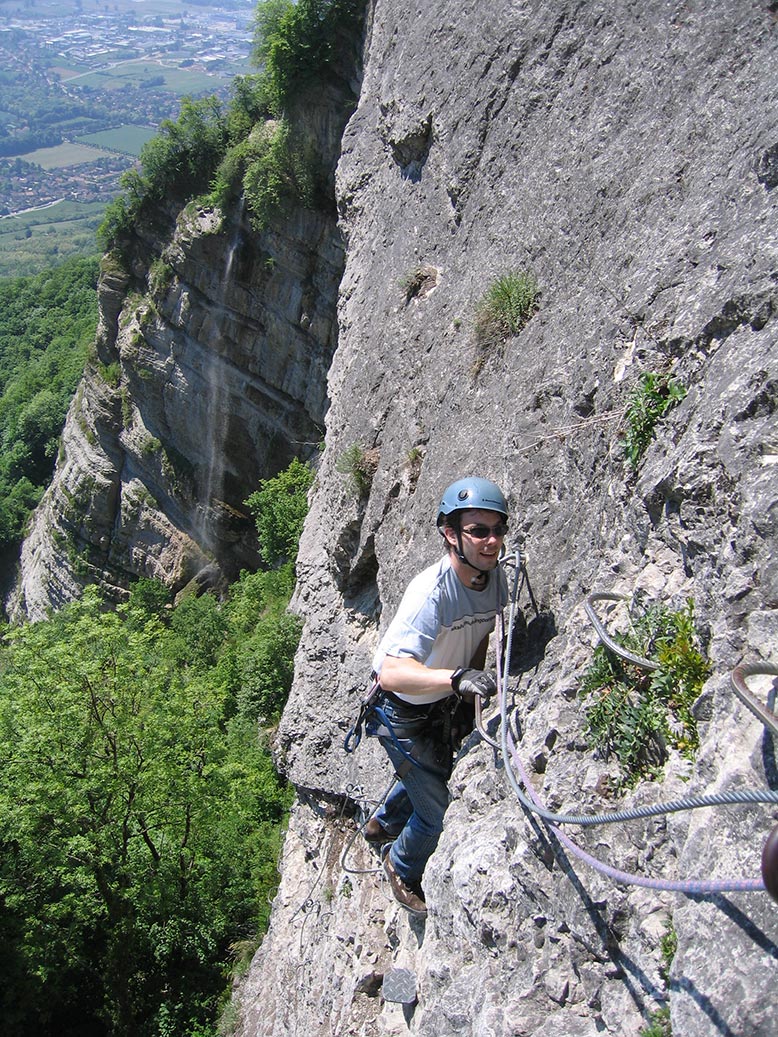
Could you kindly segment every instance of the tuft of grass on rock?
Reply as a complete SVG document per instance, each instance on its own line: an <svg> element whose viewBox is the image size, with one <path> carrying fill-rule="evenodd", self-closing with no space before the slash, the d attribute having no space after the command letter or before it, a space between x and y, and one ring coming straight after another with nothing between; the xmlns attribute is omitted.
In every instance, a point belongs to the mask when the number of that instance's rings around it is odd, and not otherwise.
<svg viewBox="0 0 778 1037"><path fill-rule="evenodd" d="M656 425L670 410L684 399L687 391L685 387L665 373L645 372L631 392L627 405L626 414L625 450L627 458L633 469L637 468L644 454L654 437Z"/></svg>
<svg viewBox="0 0 778 1037"><path fill-rule="evenodd" d="M486 290L476 309L475 328L476 341L483 351L501 344L509 337L518 334L530 319L537 308L539 293L537 281L530 271L511 271L495 279Z"/></svg>

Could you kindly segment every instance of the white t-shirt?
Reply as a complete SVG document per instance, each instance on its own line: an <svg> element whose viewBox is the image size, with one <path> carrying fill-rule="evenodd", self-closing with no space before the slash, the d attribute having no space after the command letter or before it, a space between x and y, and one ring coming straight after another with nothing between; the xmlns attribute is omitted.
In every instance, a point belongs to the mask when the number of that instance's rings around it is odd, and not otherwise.
<svg viewBox="0 0 778 1037"><path fill-rule="evenodd" d="M459 579L448 555L416 576L408 585L399 607L380 643L373 660L373 668L378 676L385 656L412 657L430 668L453 669L470 666L473 656L484 639L494 629L496 612L506 606L508 598L507 581L501 566L491 573L486 587L482 590L469 589ZM429 703L446 697L451 692L397 696L410 702Z"/></svg>

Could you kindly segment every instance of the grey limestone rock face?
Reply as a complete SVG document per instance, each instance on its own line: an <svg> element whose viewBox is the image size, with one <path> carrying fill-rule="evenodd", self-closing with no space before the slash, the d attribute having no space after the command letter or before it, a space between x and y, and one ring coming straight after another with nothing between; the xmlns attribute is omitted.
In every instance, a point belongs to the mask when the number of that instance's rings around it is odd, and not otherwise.
<svg viewBox="0 0 778 1037"><path fill-rule="evenodd" d="M731 788L777 788L774 742L729 690L729 671L743 660L776 662L776 276L776 11L763 2L567 4L513 3L413 4L375 2L360 102L346 130L338 172L339 212L348 254L339 297L339 341L330 370L326 446L302 543L295 607L305 621L294 687L279 733L277 758L309 798L350 811L375 804L390 778L389 766L369 739L350 757L341 746L367 683L372 653L410 577L441 553L434 518L443 487L464 473L479 473L502 484L511 505L511 537L524 545L540 620L522 595L521 645L509 703L533 789L556 809L590 813L615 806L602 792L613 766L587 749L578 685L597 639L581 605L591 591L637 594L679 608L690 597L713 672L697 705L702 747L692 767L672 757L661 780L642 784L625 802L654 802ZM443 838L424 875L430 915L422 927L395 910L377 873L350 876L363 908L357 916L336 896L326 910L314 896L316 956L335 963L332 977L285 974L284 997L296 1007L283 1023L258 1010L273 1002L280 967L307 923L286 902L305 883L284 873L271 927L241 997L244 1037L286 1033L472 1035L608 1034L637 1037L659 1009L668 1006L674 1033L690 1037L773 1033L778 908L764 892L688 895L620 883L588 866L517 803L497 753L473 735L457 761ZM658 879L758 877L761 845L778 818L774 806L713 808L565 833L585 851L621 871ZM491 350L480 350L473 334L478 303L492 279L513 270L531 270L540 285L539 309L522 331ZM662 422L635 472L624 458L625 407L643 372L666 372L687 388L686 397ZM367 946L378 945L389 934L392 965L416 972L419 1000L410 1010L356 992ZM371 462L370 491L358 492L342 461L356 445ZM666 933L677 934L677 950L667 977ZM323 818L311 848L331 830Z"/></svg>
<svg viewBox="0 0 778 1037"><path fill-rule="evenodd" d="M57 471L23 546L20 577L12 610L34 619L75 597L86 583L99 583L112 598L120 598L135 576L157 577L179 590L205 566L216 564L227 581L257 564L255 527L244 503L262 479L273 475L301 453L312 452L323 435L327 371L336 340L335 301L344 256L333 217L302 209L259 236L242 209L229 216L204 208L181 215L169 236L144 227L143 262L129 274L107 256L100 284L100 313L96 353L68 415Z"/></svg>

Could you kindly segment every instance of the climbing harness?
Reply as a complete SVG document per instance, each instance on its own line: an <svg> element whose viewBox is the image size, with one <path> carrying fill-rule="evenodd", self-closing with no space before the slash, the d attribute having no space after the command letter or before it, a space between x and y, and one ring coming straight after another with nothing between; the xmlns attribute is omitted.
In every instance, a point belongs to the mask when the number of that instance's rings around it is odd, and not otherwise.
<svg viewBox="0 0 778 1037"><path fill-rule="evenodd" d="M375 698L369 694L362 704L369 703L360 715L344 741L344 751L353 752L361 739L361 727L365 727L369 735L389 738L404 758L404 763L395 771L389 784L379 801L371 805L370 811L362 809L362 820L344 848L341 858L341 867L349 874L365 874L379 872L381 868L361 869L350 868L345 862L357 838L364 830L370 818L375 815L386 800L397 781L401 781L413 766L438 777L449 779L453 762L452 721L461 697L456 695L430 705L437 708L437 715L419 714L417 724L407 726L392 722L378 703L384 694L393 700L391 694L379 688ZM431 730L437 726L440 730L440 735L436 740L443 749L448 749L448 757L445 768L435 769L418 760L404 748L399 739L418 737L420 733ZM395 699L405 706L410 705L402 700Z"/></svg>
<svg viewBox="0 0 778 1037"><path fill-rule="evenodd" d="M361 869L349 867L346 862L353 845L369 821L385 802L395 783L400 780L414 767L447 780L450 776L453 759L452 746L452 721L461 697L456 695L424 707L415 707L382 688L373 673L369 688L360 705L357 718L345 737L343 746L346 753L353 753L360 743L364 729L369 736L388 738L404 759L403 764L397 769L383 795L369 810L362 809L362 820L346 845L341 856L341 867L349 874L367 874L380 872L380 868ZM415 758L412 749L408 753L401 739L417 738L419 734L438 730L437 741L443 749L448 749L447 766L436 769ZM405 710L409 714L405 722L390 719L382 705L387 700L396 709Z"/></svg>
<svg viewBox="0 0 778 1037"><path fill-rule="evenodd" d="M432 703L415 706L381 687L373 673L370 688L361 704L357 718L344 739L344 751L351 754L361 742L363 726L369 736L389 738L405 762L398 773L400 780L412 766L437 776L450 777L451 759L446 767L434 768L415 758L402 744L401 740L415 738L423 733L437 729L440 735L436 740L443 746L451 746L452 718L461 700L460 695L450 695L446 698ZM388 702L394 710L407 714L390 720L385 708Z"/></svg>

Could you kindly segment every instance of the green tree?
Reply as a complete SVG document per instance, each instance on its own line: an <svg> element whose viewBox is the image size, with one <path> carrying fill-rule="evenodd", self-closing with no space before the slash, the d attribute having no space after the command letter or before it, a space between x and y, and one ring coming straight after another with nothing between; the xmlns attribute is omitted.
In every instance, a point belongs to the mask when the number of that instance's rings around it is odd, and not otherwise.
<svg viewBox="0 0 778 1037"><path fill-rule="evenodd" d="M232 97L227 114L227 122L228 136L230 144L236 144L246 139L255 125L270 116L270 107L265 76L255 74L236 77L232 85Z"/></svg>
<svg viewBox="0 0 778 1037"><path fill-rule="evenodd" d="M17 419L17 435L27 448L28 454L24 466L24 471L30 474L36 482L43 483L50 474L56 455L63 420L61 400L51 388L44 388L39 391L22 410Z"/></svg>
<svg viewBox="0 0 778 1037"><path fill-rule="evenodd" d="M154 201L172 196L183 200L205 191L223 153L227 141L226 124L220 103L214 96L196 101L186 98L182 102L180 114L176 121L163 120L159 133L142 148L141 157L146 196Z"/></svg>
<svg viewBox="0 0 778 1037"><path fill-rule="evenodd" d="M300 618L288 612L289 600L294 583L293 566L288 563L277 570L250 574L243 572L239 581L233 585L227 609L230 649L222 661L225 666L225 681L233 690L236 709L242 717L265 724L277 721L291 689L294 673L294 657L299 641L302 624Z"/></svg>
<svg viewBox="0 0 778 1037"><path fill-rule="evenodd" d="M252 60L257 67L262 68L267 65L273 41L278 38L283 19L294 6L292 0L261 0L255 9Z"/></svg>
<svg viewBox="0 0 778 1037"><path fill-rule="evenodd" d="M286 799L252 724L228 717L228 693L216 667L181 665L176 632L134 604L107 612L97 593L88 588L83 598L47 621L11 631L0 655L0 931L6 967L1 999L6 1033L147 1035L192 1033L213 1018L229 944L262 923L268 880L272 875Z"/></svg>
<svg viewBox="0 0 778 1037"><path fill-rule="evenodd" d="M306 149L294 139L288 124L283 119L274 126L268 126L251 138L243 181L243 188L254 226L258 229L266 228L272 214L279 211L289 199L311 208L316 207L317 199L322 193L319 182L322 178L317 175L317 161L310 148Z"/></svg>
<svg viewBox="0 0 778 1037"><path fill-rule="evenodd" d="M255 519L258 533L260 555L265 563L272 566L295 561L300 537L308 507L307 495L314 479L314 473L310 466L294 458L289 466L276 477L261 481L259 489L248 498L246 503Z"/></svg>
<svg viewBox="0 0 778 1037"><path fill-rule="evenodd" d="M129 601L131 614L140 613L142 621L151 616L161 619L166 616L166 610L171 607L172 592L162 581L141 577L131 586Z"/></svg>
<svg viewBox="0 0 778 1037"><path fill-rule="evenodd" d="M334 74L338 63L343 60L344 47L354 37L364 15L365 0L298 0L283 10L281 4L272 4L262 38L255 35L255 52L259 60L264 60L269 83L269 91L278 112L282 112L312 82L326 83Z"/></svg>
<svg viewBox="0 0 778 1037"><path fill-rule="evenodd" d="M0 280L0 559L16 549L31 509L36 504L52 475L61 431L69 403L81 377L88 351L93 341L97 319L97 260L69 261L38 276Z"/></svg>
<svg viewBox="0 0 778 1037"><path fill-rule="evenodd" d="M107 250L131 233L135 222L144 207L165 202L171 198L182 201L206 192L229 141L228 119L223 112L221 103L215 96L198 100L183 99L177 120L163 120L158 134L144 145L140 155L141 170L128 170L119 180L124 193L107 206L105 216L98 231L98 241L103 249Z"/></svg>
<svg viewBox="0 0 778 1037"><path fill-rule="evenodd" d="M183 666L201 669L215 665L226 631L226 623L218 604L213 595L207 593L197 597L188 597L176 609L172 618L172 652L175 659Z"/></svg>

